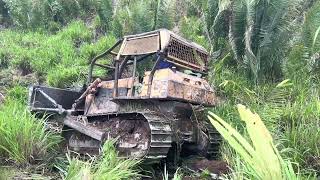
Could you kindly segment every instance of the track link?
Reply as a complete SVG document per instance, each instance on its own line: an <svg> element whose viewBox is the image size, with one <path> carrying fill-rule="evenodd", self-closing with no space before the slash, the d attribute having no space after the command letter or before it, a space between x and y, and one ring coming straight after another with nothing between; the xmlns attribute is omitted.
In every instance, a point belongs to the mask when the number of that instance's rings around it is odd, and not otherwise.
<svg viewBox="0 0 320 180"><path fill-rule="evenodd" d="M217 158L219 156L220 152L219 152L222 141L222 138L219 132L209 123L208 122L207 129L207 134L209 138L209 142L207 150L207 155L211 158Z"/></svg>
<svg viewBox="0 0 320 180"><path fill-rule="evenodd" d="M142 114L149 124L151 132L151 138L149 150L146 156L147 161L148 160L157 161L167 157L168 152L171 147L172 141L172 131L170 125L170 121L164 115L152 113L142 113Z"/></svg>
<svg viewBox="0 0 320 180"><path fill-rule="evenodd" d="M142 116L131 115L129 121L147 121L150 131L149 147L147 148L143 157L146 161L155 162L167 157L168 152L171 147L172 141L172 131L170 125L170 119L159 113L147 112L148 113L136 113ZM77 116L70 116L64 120L64 124L77 131L77 134L82 134L87 136L77 136L77 138L73 138L69 139L69 145L74 144L74 146L79 146L79 148L75 149L83 149L83 152L90 148L92 144L94 144L91 149L96 149L97 152L100 147L99 142L103 141L104 135L106 132L103 127L106 127L106 125L102 125L110 120L103 120L88 121L86 117ZM81 148L78 144L89 145L85 148ZM100 124L94 126L98 121Z"/></svg>

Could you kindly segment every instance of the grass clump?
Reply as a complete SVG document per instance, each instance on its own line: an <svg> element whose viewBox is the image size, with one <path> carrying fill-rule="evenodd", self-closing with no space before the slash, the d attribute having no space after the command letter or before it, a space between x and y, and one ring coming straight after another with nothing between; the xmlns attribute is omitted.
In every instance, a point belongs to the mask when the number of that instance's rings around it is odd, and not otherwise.
<svg viewBox="0 0 320 180"><path fill-rule="evenodd" d="M17 100L7 99L4 105L0 107L0 156L10 160L19 165L25 165L31 163L35 163L41 161L45 161L48 156L50 156L50 153L60 140L59 136L45 130L45 121L36 119L34 115L32 115L28 112L23 104Z"/></svg>
<svg viewBox="0 0 320 180"><path fill-rule="evenodd" d="M68 155L68 166L65 172L62 167L60 169L63 174L63 179L68 180L117 180L134 178L139 177L139 174L135 167L139 164L139 161L134 159L126 159L118 157L118 154L114 146L114 141L110 140L106 141L102 149L102 155L98 157L91 157L91 159L87 161L81 161L78 157L72 158Z"/></svg>

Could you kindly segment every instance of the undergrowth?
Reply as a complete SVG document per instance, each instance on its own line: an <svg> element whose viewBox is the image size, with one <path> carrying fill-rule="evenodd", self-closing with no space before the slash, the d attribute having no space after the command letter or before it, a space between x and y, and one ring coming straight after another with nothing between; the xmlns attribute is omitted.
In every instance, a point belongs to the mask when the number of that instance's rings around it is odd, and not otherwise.
<svg viewBox="0 0 320 180"><path fill-rule="evenodd" d="M6 99L5 104L0 107L0 156L9 160L13 162L17 165L26 165L31 163L46 162L47 158L52 155L52 153L57 144L60 140L60 136L47 131L45 127L45 123L44 119L40 120L38 119L27 110L24 104L15 99Z"/></svg>
<svg viewBox="0 0 320 180"><path fill-rule="evenodd" d="M63 179L68 180L76 180L80 179L85 180L83 179L90 180L114 180L129 179L136 178L140 176L137 167L140 161L133 159L122 158L118 157L118 154L114 146L115 141L111 140L107 140L103 146L101 155L97 157L90 157L90 160L83 161L78 157L72 157L67 154L68 164L66 168L59 168L62 173Z"/></svg>
<svg viewBox="0 0 320 180"><path fill-rule="evenodd" d="M300 176L295 174L291 162L283 159L280 154L273 141L273 139L270 133L260 118L258 114L253 113L243 105L237 105L241 120L245 122L246 126L246 131L249 137L249 141L235 129L214 113L209 112L208 118L217 130L221 135L235 151L242 161L242 167L246 170L242 171L236 170L235 173L243 172L244 173L242 178L247 179L260 179L264 180L281 179L285 180L289 179L296 180L300 179ZM234 175L233 179L240 179L239 175Z"/></svg>
<svg viewBox="0 0 320 180"><path fill-rule="evenodd" d="M221 105L213 108L213 112L223 118L240 132L244 132L244 125L239 118L236 112L236 104L244 104L259 114L270 131L274 138L276 143L280 143L279 149L284 157L292 161L294 169L307 177L311 176L316 172L320 172L320 153L319 149L320 145L318 140L320 137L319 119L320 102L318 94L313 91L311 87L314 82L310 79L311 75L306 71L299 73L293 69L298 67L303 68L303 66L294 63L302 63L298 60L294 62L295 58L291 58L290 66L285 69L287 73L286 75L287 79L277 84L262 84L255 86L248 81L243 72L227 64L229 62L224 62L223 66L220 65L216 66L212 80L222 100ZM235 153L229 146L225 144L221 151L224 159L239 173L244 171L241 161ZM304 81L300 80L304 76ZM304 53L302 51L297 53Z"/></svg>
<svg viewBox="0 0 320 180"><path fill-rule="evenodd" d="M12 179L13 175L14 177L15 171L12 169L0 167L0 179L4 180L8 180Z"/></svg>
<svg viewBox="0 0 320 180"><path fill-rule="evenodd" d="M111 46L115 42L116 38L111 34L100 38L94 42L92 30L85 26L85 24L81 21L74 21L67 26L67 27L53 35L44 32L18 31L5 30L0 32L0 54L1 60L0 64L3 64L3 67L9 69L18 69L20 72L20 76L24 76L33 74L37 78L39 83L43 82L51 86L64 88L75 84L76 83L83 83L87 73L87 68L90 61L94 56ZM106 59L104 63L109 63Z"/></svg>

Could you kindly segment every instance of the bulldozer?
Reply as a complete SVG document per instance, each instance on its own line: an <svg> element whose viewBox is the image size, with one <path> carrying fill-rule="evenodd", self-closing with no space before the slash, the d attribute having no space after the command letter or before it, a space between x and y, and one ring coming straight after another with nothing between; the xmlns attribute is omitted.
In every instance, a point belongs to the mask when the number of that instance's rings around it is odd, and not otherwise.
<svg viewBox="0 0 320 180"><path fill-rule="evenodd" d="M32 112L64 114L62 135L65 139L68 149L81 153L99 153L105 141L109 139L116 139L115 145L118 151L119 155L154 162L158 162L169 157L177 161L181 155L191 152L209 157L215 157L219 154L220 135L204 117L206 108L216 106L217 98L215 92L206 79L208 72L209 54L204 47L189 41L166 29L161 29L139 34L125 36L104 52L93 58L90 62L86 85L81 90L63 89L34 85L29 88L29 107ZM100 72L105 69L105 73Z"/></svg>

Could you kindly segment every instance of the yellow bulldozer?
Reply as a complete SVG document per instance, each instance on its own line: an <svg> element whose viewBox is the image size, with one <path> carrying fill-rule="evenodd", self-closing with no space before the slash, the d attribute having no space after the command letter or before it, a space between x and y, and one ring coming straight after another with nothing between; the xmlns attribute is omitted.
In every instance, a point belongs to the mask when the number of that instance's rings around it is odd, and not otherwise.
<svg viewBox="0 0 320 180"><path fill-rule="evenodd" d="M209 157L215 157L218 153L221 139L218 133L204 117L205 107L213 107L216 103L216 94L206 79L208 68L208 53L202 46L186 40L170 31L165 29L158 30L134 35L125 36L106 51L91 60L86 87L79 91L41 86L31 86L29 94L29 107L32 112L40 112L64 114L62 134L66 141L68 148L81 153L98 153L104 142L111 138L116 140L116 147L120 155L136 158L141 158L155 162L162 160L169 156L178 159L181 155L190 152L200 154ZM106 70L105 76L99 73L102 69Z"/></svg>

